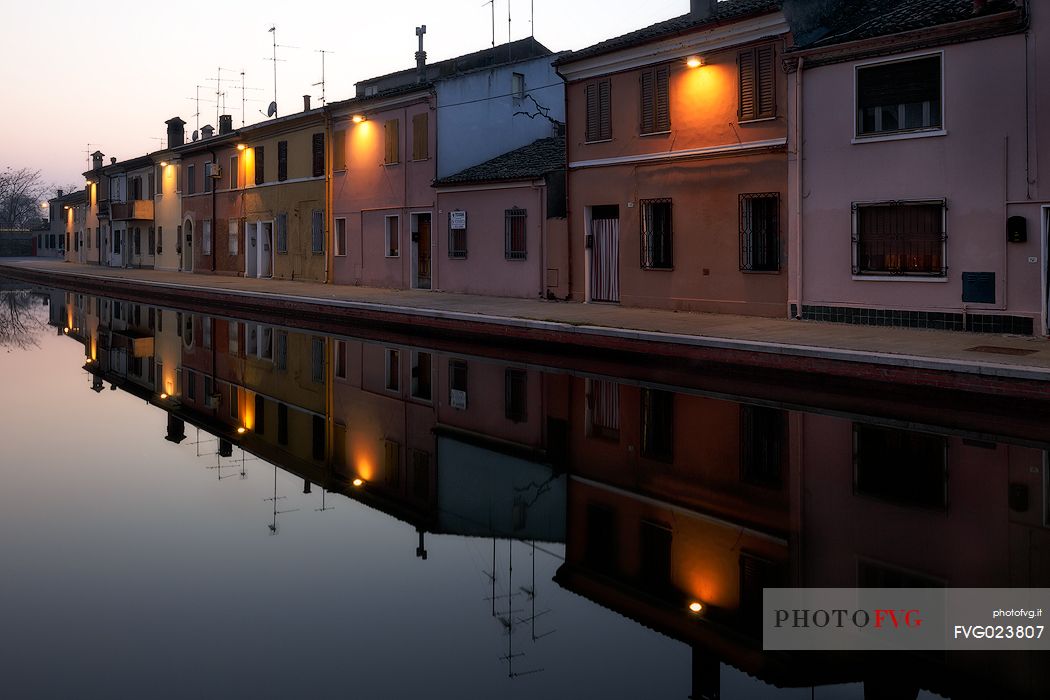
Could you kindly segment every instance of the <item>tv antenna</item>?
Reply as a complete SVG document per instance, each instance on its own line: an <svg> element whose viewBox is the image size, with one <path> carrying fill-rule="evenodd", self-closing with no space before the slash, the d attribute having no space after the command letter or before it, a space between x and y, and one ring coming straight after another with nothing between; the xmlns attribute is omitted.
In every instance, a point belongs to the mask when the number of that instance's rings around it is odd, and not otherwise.
<svg viewBox="0 0 1050 700"><path fill-rule="evenodd" d="M217 129L219 124L220 111L225 109L225 98L226 94L222 90L222 72L237 72L233 70L220 67L217 67L216 78L207 78L207 80L216 82L216 89L215 93L216 99L216 118L215 123Z"/></svg>
<svg viewBox="0 0 1050 700"><path fill-rule="evenodd" d="M276 25L271 25L268 32L273 34L272 41L273 51L272 56L265 59L273 61L274 83L274 98L267 110L267 116L274 117L278 116L277 107L277 63L285 60L277 58L277 48L297 49L301 47L286 45L278 45L276 38Z"/></svg>
<svg viewBox="0 0 1050 700"><path fill-rule="evenodd" d="M490 0L481 6L489 5L491 9L491 20L492 30L491 45L493 49L495 46L495 0Z"/></svg>
<svg viewBox="0 0 1050 700"><path fill-rule="evenodd" d="M262 88L250 87L245 87L245 72L240 70L241 82L240 87L234 86L232 89L241 91L242 113L242 127L245 127L246 105L246 101L258 101L256 100L249 100L246 96L246 91L262 91Z"/></svg>
<svg viewBox="0 0 1050 700"><path fill-rule="evenodd" d="M100 144L88 143L86 145L86 150L84 151L85 155L85 161L90 164L91 160L91 153L93 153L93 148L97 148Z"/></svg>
<svg viewBox="0 0 1050 700"><path fill-rule="evenodd" d="M325 68L325 59L326 55L335 53L334 51L322 49L314 51L321 54L322 72L321 82L312 84L312 86L316 86L320 85L322 89L321 102L323 107L326 103L326 91Z"/></svg>

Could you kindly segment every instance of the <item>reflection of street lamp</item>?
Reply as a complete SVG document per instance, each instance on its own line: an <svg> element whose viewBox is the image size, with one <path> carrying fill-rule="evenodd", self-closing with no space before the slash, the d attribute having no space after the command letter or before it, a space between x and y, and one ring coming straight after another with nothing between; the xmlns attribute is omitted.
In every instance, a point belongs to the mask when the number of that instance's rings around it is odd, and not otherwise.
<svg viewBox="0 0 1050 700"><path fill-rule="evenodd" d="M352 483L355 487L359 488L363 486L365 482L364 481L363 479L359 478L355 478Z"/></svg>
<svg viewBox="0 0 1050 700"><path fill-rule="evenodd" d="M705 609L702 603L698 601L694 601L689 604L688 608L691 613L696 614L700 613Z"/></svg>
<svg viewBox="0 0 1050 700"><path fill-rule="evenodd" d="M246 431L246 429L242 426L237 428L237 432L239 435L243 435Z"/></svg>

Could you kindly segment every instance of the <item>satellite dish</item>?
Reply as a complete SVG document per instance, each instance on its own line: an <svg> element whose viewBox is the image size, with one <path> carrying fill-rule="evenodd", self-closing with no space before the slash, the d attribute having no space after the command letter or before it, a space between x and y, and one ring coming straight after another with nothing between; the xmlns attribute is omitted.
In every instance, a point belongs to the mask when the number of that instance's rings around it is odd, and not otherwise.
<svg viewBox="0 0 1050 700"><path fill-rule="evenodd" d="M197 141L199 137L198 131L194 130L192 133L192 141Z"/></svg>
<svg viewBox="0 0 1050 700"><path fill-rule="evenodd" d="M277 111L277 105L276 101L272 101L269 105L267 111L267 117L271 117L275 115Z"/></svg>

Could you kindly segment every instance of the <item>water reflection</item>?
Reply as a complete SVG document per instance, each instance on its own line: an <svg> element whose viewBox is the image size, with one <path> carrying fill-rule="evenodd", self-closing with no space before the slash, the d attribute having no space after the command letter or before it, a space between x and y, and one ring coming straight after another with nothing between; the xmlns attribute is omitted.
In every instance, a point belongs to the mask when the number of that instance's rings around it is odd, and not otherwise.
<svg viewBox="0 0 1050 700"><path fill-rule="evenodd" d="M573 657L532 651L578 623L579 609L550 607L536 580L538 556L557 559L553 579L561 588L678 642L689 652L691 697L814 697L912 698L931 693L952 697L1046 697L1050 692L1050 671L1032 654L762 654L758 618L764 586L1050 586L1050 519L1046 444L1020 417L1004 437L980 429L980 408L955 406L960 415L927 415L923 421L858 411L856 406L790 403L639 380L630 372L592 372L552 368L490 352L451 352L434 344L351 337L331 328L307 331L71 292L50 292L49 324L83 346L84 368L96 393L109 387L135 396L166 412L164 439L193 452L218 481L267 476L262 523L273 536L298 525L306 514L283 473L320 499L309 510L324 514L349 499L410 525L416 536L403 555L426 562L435 537L473 538L488 588L484 603L503 641L498 658L507 677L533 677L559 663L561 685L542 692L559 695L582 690L590 680L572 676ZM642 681L661 695L662 679ZM508 692L492 686L485 695Z"/></svg>

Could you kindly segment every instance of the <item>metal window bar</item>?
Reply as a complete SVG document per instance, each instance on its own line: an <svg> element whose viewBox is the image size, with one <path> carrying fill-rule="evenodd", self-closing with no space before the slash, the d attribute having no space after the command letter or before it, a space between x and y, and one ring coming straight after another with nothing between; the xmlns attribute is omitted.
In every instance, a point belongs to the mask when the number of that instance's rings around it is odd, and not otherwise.
<svg viewBox="0 0 1050 700"><path fill-rule="evenodd" d="M641 200L641 264L644 269L671 269L673 265L672 200L668 198L660 199Z"/></svg>
<svg viewBox="0 0 1050 700"><path fill-rule="evenodd" d="M900 201L853 205L853 262L852 271L854 275L922 276L943 277L947 275L946 252L947 235L946 228L946 202L942 200L929 201Z"/></svg>
<svg viewBox="0 0 1050 700"><path fill-rule="evenodd" d="M740 270L745 271L775 272L780 270L780 240L779 193L750 193L739 195L740 243Z"/></svg>
<svg viewBox="0 0 1050 700"><path fill-rule="evenodd" d="M519 208L505 209L505 257L509 260L525 260L527 255L526 244L526 221L527 211Z"/></svg>

